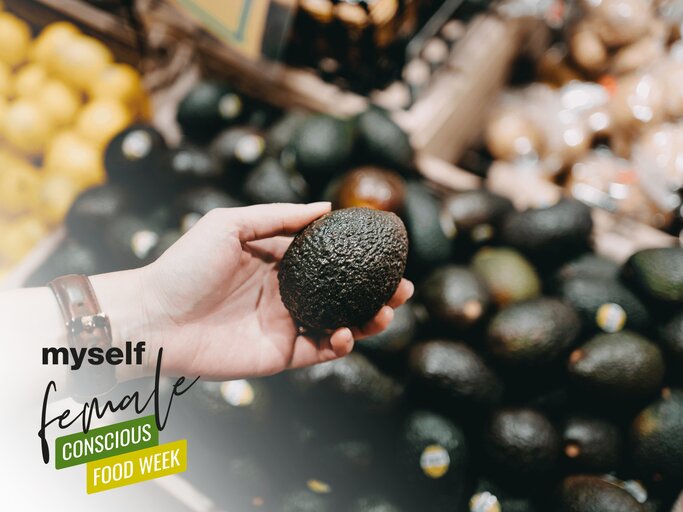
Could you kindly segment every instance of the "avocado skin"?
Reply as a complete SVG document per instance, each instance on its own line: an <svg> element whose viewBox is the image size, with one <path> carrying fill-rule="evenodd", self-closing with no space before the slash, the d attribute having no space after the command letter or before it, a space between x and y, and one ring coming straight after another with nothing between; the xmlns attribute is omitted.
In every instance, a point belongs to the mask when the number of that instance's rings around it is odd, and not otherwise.
<svg viewBox="0 0 683 512"><path fill-rule="evenodd" d="M404 225L395 214L366 208L349 208L328 213L308 226L295 237L282 259L278 275L282 300L296 321L306 327L317 329L333 329L344 326L361 326L371 319L392 296L396 290L404 272L408 249L408 240Z"/></svg>
<svg viewBox="0 0 683 512"><path fill-rule="evenodd" d="M349 163L354 150L355 136L354 124L350 121L339 119L329 115L319 114L308 117L296 132L288 147L290 152L294 155L296 168L308 178L317 183L324 182L334 175L339 169Z"/></svg>
<svg viewBox="0 0 683 512"><path fill-rule="evenodd" d="M508 248L493 248L487 247L480 249L474 256L471 263L473 270L482 277L491 292L493 300L500 308L515 302L538 297L541 292L541 281L534 267L516 250Z"/></svg>
<svg viewBox="0 0 683 512"><path fill-rule="evenodd" d="M678 485L683 477L683 389L671 389L670 396L666 394L641 411L632 424L630 432L630 452L634 466L641 476L648 478L658 475L665 481Z"/></svg>
<svg viewBox="0 0 683 512"><path fill-rule="evenodd" d="M435 270L427 276L420 286L420 297L432 318L457 329L465 329L476 323L485 315L490 303L489 293L483 281L474 273L466 267L454 265L446 265Z"/></svg>
<svg viewBox="0 0 683 512"><path fill-rule="evenodd" d="M571 307L558 300L544 297L514 304L497 313L492 319L489 325L486 341L487 348L494 358L503 365L511 367L537 367L556 360L568 350L578 336L580 329L580 319Z"/></svg>
<svg viewBox="0 0 683 512"><path fill-rule="evenodd" d="M303 177L298 172L284 169L278 160L267 158L246 173L243 188L243 194L253 203L259 204L274 203L304 203L308 196L308 187Z"/></svg>
<svg viewBox="0 0 683 512"><path fill-rule="evenodd" d="M176 118L185 136L192 141L199 143L206 143L222 128L237 121L242 117L244 106L240 97L227 84L211 81L202 81L193 87L179 103ZM221 115L220 104L221 100L228 95L233 95L240 104L235 116L228 118Z"/></svg>
<svg viewBox="0 0 683 512"><path fill-rule="evenodd" d="M495 472L499 472L511 481L523 480L548 476L555 470L559 459L561 442L560 437L552 423L541 413L529 408L504 408L495 412L490 419L484 433L484 449L491 464L490 469Z"/></svg>
<svg viewBox="0 0 683 512"><path fill-rule="evenodd" d="M364 158L376 163L401 170L411 167L414 157L414 152L408 136L390 117L386 111L376 106L371 106L358 116L356 122L358 133L358 144Z"/></svg>
<svg viewBox="0 0 683 512"><path fill-rule="evenodd" d="M307 489L300 489L302 490L293 491L285 495L282 500L280 506L277 510L284 512L331 512L336 510L332 496L329 494L321 494L315 493Z"/></svg>
<svg viewBox="0 0 683 512"><path fill-rule="evenodd" d="M109 183L121 185L128 189L138 192L137 187L154 187L158 189L160 183L158 179L167 177L162 173L167 170L169 153L167 144L160 132L150 125L144 124L135 124L118 133L108 144L104 153L104 164L108 177ZM134 137L138 133L143 137L148 136L150 145L148 153L134 157L127 155L124 150L130 137Z"/></svg>
<svg viewBox="0 0 683 512"><path fill-rule="evenodd" d="M87 189L78 196L71 206L65 220L66 227L70 236L85 244L92 244L101 238L103 230L107 223L129 209L130 202L125 191L122 187L107 184Z"/></svg>
<svg viewBox="0 0 683 512"><path fill-rule="evenodd" d="M213 157L205 150L187 143L183 143L178 147L171 150L169 156L170 169L174 176L174 178L182 184L195 182L216 180L222 177L222 170Z"/></svg>
<svg viewBox="0 0 683 512"><path fill-rule="evenodd" d="M639 298L619 282L611 279L591 277L592 278L577 278L568 280L561 286L560 293L563 299L573 306L581 317L584 325L589 331L598 329L596 317L599 308L606 303L615 303L622 307L626 315L625 327L641 331L647 327L650 320L648 311Z"/></svg>
<svg viewBox="0 0 683 512"><path fill-rule="evenodd" d="M375 335L362 339L356 346L359 350L370 353L385 353L383 354L398 353L404 349L412 342L417 330L417 319L412 307L411 303L406 303L395 309L394 319L385 330Z"/></svg>
<svg viewBox="0 0 683 512"><path fill-rule="evenodd" d="M663 346L673 360L679 371L683 371L683 312L680 312L675 315L663 323L659 329L659 336L662 341Z"/></svg>
<svg viewBox="0 0 683 512"><path fill-rule="evenodd" d="M351 504L350 512L402 512L402 509L392 502L389 501L378 495L362 496Z"/></svg>
<svg viewBox="0 0 683 512"><path fill-rule="evenodd" d="M299 111L288 111L283 115L274 123L270 126L266 134L266 152L273 157L278 157L280 153L289 143L299 129L304 123L309 115Z"/></svg>
<svg viewBox="0 0 683 512"><path fill-rule="evenodd" d="M166 227L155 219L150 217L127 213L114 218L106 227L104 231L105 244L116 261L123 268L133 268L151 262L153 258L154 250Z"/></svg>
<svg viewBox="0 0 683 512"><path fill-rule="evenodd" d="M655 344L640 335L627 331L611 334L599 334L574 351L569 357L568 372L570 381L579 389L590 394L591 397L621 403L636 402L653 394L660 388L664 375L665 367L661 351Z"/></svg>
<svg viewBox="0 0 683 512"><path fill-rule="evenodd" d="M451 195L444 200L444 209L452 219L457 229L458 234L456 239L460 240L463 235L469 237L471 241L478 242L477 235L472 231L481 226L488 226L492 229L491 238L493 238L502 219L507 214L514 211L514 206L509 199L492 193L484 189L465 191Z"/></svg>
<svg viewBox="0 0 683 512"><path fill-rule="evenodd" d="M502 393L502 386L497 376L486 364L476 352L463 343L440 340L434 340L421 343L412 348L409 357L410 361L411 381L421 396L445 405L488 406L498 401Z"/></svg>
<svg viewBox="0 0 683 512"><path fill-rule="evenodd" d="M565 259L584 250L588 247L593 225L590 208L578 201L571 199L562 199L556 204L548 208L531 209L521 212L513 212L506 216L501 227L501 238L503 243L519 250L523 253L535 259L549 258L554 259Z"/></svg>
<svg viewBox="0 0 683 512"><path fill-rule="evenodd" d="M441 225L441 207L439 202L424 185L418 182L407 182L404 203L403 217L411 244L410 259L411 270L417 273L423 272L434 266L446 263L453 258L453 250L451 239L444 231Z"/></svg>
<svg viewBox="0 0 683 512"><path fill-rule="evenodd" d="M577 278L596 279L616 279L620 271L620 265L613 261L593 253L585 253L563 265L555 275L555 284L559 287L566 282Z"/></svg>
<svg viewBox="0 0 683 512"><path fill-rule="evenodd" d="M625 490L597 476L583 475L576 475L565 478L561 485L558 498L558 512L646 512L647 509Z"/></svg>
<svg viewBox="0 0 683 512"><path fill-rule="evenodd" d="M571 458L566 452L565 464L573 472L606 473L617 470L620 462L622 447L622 436L620 430L615 424L601 418L578 414L566 419L563 425L562 434L565 448L570 445L578 447L579 454Z"/></svg>
<svg viewBox="0 0 683 512"><path fill-rule="evenodd" d="M638 251L629 258L625 264L622 272L624 279L649 297L657 301L675 304L683 304L683 248L677 247L668 247L666 248L654 248Z"/></svg>

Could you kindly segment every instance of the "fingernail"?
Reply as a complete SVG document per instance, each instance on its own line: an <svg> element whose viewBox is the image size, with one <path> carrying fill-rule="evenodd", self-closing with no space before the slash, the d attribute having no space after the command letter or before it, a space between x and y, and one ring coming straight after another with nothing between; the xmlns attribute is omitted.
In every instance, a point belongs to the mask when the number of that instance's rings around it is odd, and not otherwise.
<svg viewBox="0 0 683 512"><path fill-rule="evenodd" d="M348 328L343 328L340 333L341 340L345 343L348 343L352 341L353 337L351 330Z"/></svg>
<svg viewBox="0 0 683 512"><path fill-rule="evenodd" d="M407 282L409 286L409 288L408 299L412 297L414 293L415 289L415 288L414 284L410 281L408 280Z"/></svg>
<svg viewBox="0 0 683 512"><path fill-rule="evenodd" d="M394 310L394 309L388 306L385 306L386 309L388 309L388 311L384 313L388 318L388 323L392 322L395 315Z"/></svg>

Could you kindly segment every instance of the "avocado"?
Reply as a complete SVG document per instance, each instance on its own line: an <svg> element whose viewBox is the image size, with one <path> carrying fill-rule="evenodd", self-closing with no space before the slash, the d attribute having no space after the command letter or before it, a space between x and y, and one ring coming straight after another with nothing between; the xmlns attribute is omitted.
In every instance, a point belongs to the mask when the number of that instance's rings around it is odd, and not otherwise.
<svg viewBox="0 0 683 512"><path fill-rule="evenodd" d="M350 512L401 512L404 510L394 503L386 499L380 495L372 494L374 495L363 496L353 501L350 508Z"/></svg>
<svg viewBox="0 0 683 512"><path fill-rule="evenodd" d="M581 317L584 326L588 332L602 329L606 332L615 332L624 328L642 331L648 326L650 318L646 308L636 295L635 295L618 281L611 279L598 277L582 278L567 279L560 289L560 295L566 302L574 307Z"/></svg>
<svg viewBox="0 0 683 512"><path fill-rule="evenodd" d="M104 152L104 165L110 183L124 186L130 190L135 190L141 186L158 188L160 178L165 178L164 173L168 165L169 154L167 145L162 135L153 126L142 124L135 124L122 131L111 139Z"/></svg>
<svg viewBox="0 0 683 512"><path fill-rule="evenodd" d="M177 181L184 185L186 183L191 184L198 181L216 181L222 178L223 174L222 170L216 161L206 150L190 144L185 143L170 151L169 162L171 172Z"/></svg>
<svg viewBox="0 0 683 512"><path fill-rule="evenodd" d="M584 251L588 247L593 226L590 208L582 203L573 199L561 199L558 203L549 207L509 213L503 220L501 228L501 239L503 243L516 249L533 259L540 260L565 260Z"/></svg>
<svg viewBox="0 0 683 512"><path fill-rule="evenodd" d="M426 510L430 511L459 510L465 498L465 480L467 468L468 449L466 437L459 426L442 416L422 410L411 412L403 423L398 434L398 445L395 451L397 459L396 468L400 473L401 491L405 494L401 502L410 510Z"/></svg>
<svg viewBox="0 0 683 512"><path fill-rule="evenodd" d="M432 340L415 345L409 353L411 380L411 386L416 389L421 397L425 397L429 403L434 403L454 409L465 406L485 407L497 402L502 395L502 385L495 373L491 370L476 352L463 343L440 340Z"/></svg>
<svg viewBox="0 0 683 512"><path fill-rule="evenodd" d="M199 143L208 142L218 131L227 126L234 124L244 117L245 105L242 97L225 84L207 80L200 82L191 89L179 103L176 118L185 136L192 141Z"/></svg>
<svg viewBox="0 0 683 512"><path fill-rule="evenodd" d="M473 270L483 279L491 293L493 302L499 307L504 307L510 304L524 300L538 297L541 293L541 281L535 269L528 260L515 250L502 247L498 248L486 247L479 250L474 256L471 263Z"/></svg>
<svg viewBox="0 0 683 512"><path fill-rule="evenodd" d="M309 116L304 112L293 110L285 113L269 127L266 133L266 148L268 155L277 158L282 150L287 147L290 141Z"/></svg>
<svg viewBox="0 0 683 512"><path fill-rule="evenodd" d="M629 331L622 331L617 333L596 335L586 343L573 351L569 357L568 370L570 381L577 389L589 394L591 398L618 404L638 402L650 396L661 387L665 369L663 357L659 347L644 337Z"/></svg>
<svg viewBox="0 0 683 512"><path fill-rule="evenodd" d="M398 170L408 169L413 165L414 153L409 137L391 118L388 112L376 106L371 106L358 116L356 122L357 126L359 151L364 161L386 166Z"/></svg>
<svg viewBox="0 0 683 512"><path fill-rule="evenodd" d="M659 338L661 339L663 348L668 354L679 375L683 374L683 312L680 312L663 322L659 328Z"/></svg>
<svg viewBox="0 0 683 512"><path fill-rule="evenodd" d="M251 127L235 126L222 131L212 140L209 150L211 156L221 168L226 185L230 188L240 186L248 170L258 163L265 154L265 140L262 134Z"/></svg>
<svg viewBox="0 0 683 512"><path fill-rule="evenodd" d="M324 114L316 114L308 117L296 132L285 151L294 158L294 166L312 183L317 185L326 182L341 168L349 163L353 155L355 139L355 128L353 122Z"/></svg>
<svg viewBox="0 0 683 512"><path fill-rule="evenodd" d="M644 294L654 300L666 303L679 305L683 304L683 247L660 248L644 249L633 254L626 262L622 270L623 278Z"/></svg>
<svg viewBox="0 0 683 512"><path fill-rule="evenodd" d="M336 197L334 203L334 208L365 207L388 211L398 214L402 213L405 191L405 183L402 177L393 171L377 167L366 166L357 168L346 173L342 178L336 191Z"/></svg>
<svg viewBox="0 0 683 512"><path fill-rule="evenodd" d="M403 389L396 381L384 374L364 356L358 353L353 353L343 358L290 372L289 379L297 390L304 395L314 400L319 399L326 406L330 406L330 397L336 397L335 408L343 410L346 406L352 410L359 410L368 412L385 411L392 409L398 402L402 395Z"/></svg>
<svg viewBox="0 0 683 512"><path fill-rule="evenodd" d="M250 201L257 204L274 203L304 203L308 196L308 186L304 178L297 171L285 169L278 160L271 158L266 158L246 173L242 191L244 196Z"/></svg>
<svg viewBox="0 0 683 512"><path fill-rule="evenodd" d="M90 276L97 274L105 270L101 259L97 253L90 247L70 238L66 238L58 246L31 274L24 283L24 287L39 287L46 286L47 283L60 276L71 274L78 274Z"/></svg>
<svg viewBox="0 0 683 512"><path fill-rule="evenodd" d="M484 449L491 472L505 477L506 481L529 485L538 485L538 480L550 476L555 470L559 460L561 445L561 438L553 425L542 413L529 408L511 407L497 410L491 417L484 430Z"/></svg>
<svg viewBox="0 0 683 512"><path fill-rule="evenodd" d="M159 223L149 216L145 217L137 214L127 213L114 218L105 228L104 233L105 243L111 254L123 268L136 268L152 261L154 250L167 226Z"/></svg>
<svg viewBox="0 0 683 512"><path fill-rule="evenodd" d="M454 265L445 265L431 272L418 287L420 299L426 308L431 318L457 329L467 329L475 324L484 317L489 307L490 297L484 282L474 273L466 267Z"/></svg>
<svg viewBox="0 0 683 512"><path fill-rule="evenodd" d="M647 512L645 506L637 501L631 494L617 485L597 476L585 475L574 475L565 478L561 484L558 496L557 512Z"/></svg>
<svg viewBox="0 0 683 512"><path fill-rule="evenodd" d="M201 380L192 388L192 392L203 411L219 417L227 425L239 426L248 428L259 424L263 425L271 419L273 406L271 394L263 379L242 379L229 381L205 381Z"/></svg>
<svg viewBox="0 0 683 512"><path fill-rule="evenodd" d="M173 206L173 218L183 233L188 230L203 216L214 208L230 208L244 206L241 202L219 189L208 185L190 188L185 190L176 197Z"/></svg>
<svg viewBox="0 0 683 512"><path fill-rule="evenodd" d="M619 276L620 265L613 261L593 253L585 253L566 263L556 272L554 280L556 286L561 287L563 283L577 278L586 279L615 279Z"/></svg>
<svg viewBox="0 0 683 512"><path fill-rule="evenodd" d="M356 344L356 348L364 352L371 353L393 354L401 351L407 347L413 340L417 329L417 319L411 303L406 303L395 309L393 320L385 330L375 335L362 339Z"/></svg>
<svg viewBox="0 0 683 512"><path fill-rule="evenodd" d="M130 201L124 189L119 186L106 184L88 189L81 193L73 202L65 219L65 224L69 235L84 244L89 245L98 244L102 239L102 233L106 224L126 211L130 208Z"/></svg>
<svg viewBox="0 0 683 512"><path fill-rule="evenodd" d="M665 389L661 397L641 411L633 421L630 431L630 454L635 468L640 476L672 483L680 488L680 483L683 476L683 389Z"/></svg>
<svg viewBox="0 0 683 512"><path fill-rule="evenodd" d="M406 186L403 217L411 244L410 257L410 267L416 273L423 272L437 265L449 262L453 257L453 249L451 241L455 235L455 229L450 219L442 219L440 203L431 193L426 186L418 182L409 182Z"/></svg>
<svg viewBox="0 0 683 512"><path fill-rule="evenodd" d="M565 464L572 472L607 473L615 470L619 467L622 449L622 437L619 427L607 420L583 414L574 414L565 420L561 431L564 445Z"/></svg>
<svg viewBox="0 0 683 512"><path fill-rule="evenodd" d="M272 483L268 474L265 470L264 465L254 458L241 456L242 457L230 457L222 463L221 471L222 485L228 487L227 491L231 508L242 511L250 511L269 510L273 503Z"/></svg>
<svg viewBox="0 0 683 512"><path fill-rule="evenodd" d="M496 484L486 478L483 478L477 481L472 495L469 500L468 512L536 512L537 510L533 502L526 498L516 495Z"/></svg>
<svg viewBox="0 0 683 512"><path fill-rule="evenodd" d="M509 199L492 193L484 189L476 189L449 195L444 201L443 210L449 215L457 230L456 242L465 240L476 245L490 241L496 237L500 223L505 215L515 210Z"/></svg>
<svg viewBox="0 0 683 512"><path fill-rule="evenodd" d="M292 491L284 496L280 506L273 510L278 510L282 512L330 512L336 510L335 502L331 493L320 493L312 491L309 489L301 489Z"/></svg>
<svg viewBox="0 0 683 512"><path fill-rule="evenodd" d="M556 299L544 297L516 303L498 312L492 319L489 325L486 340L486 347L496 361L507 367L522 368L538 367L558 359L567 352L579 334L581 321L572 308Z"/></svg>
<svg viewBox="0 0 683 512"><path fill-rule="evenodd" d="M314 329L333 329L344 326L361 326L371 319L394 294L402 277L405 267L408 249L408 240L404 225L395 214L366 208L350 208L330 212L309 225L295 237L282 259L278 275L282 300L296 321L303 326Z"/></svg>

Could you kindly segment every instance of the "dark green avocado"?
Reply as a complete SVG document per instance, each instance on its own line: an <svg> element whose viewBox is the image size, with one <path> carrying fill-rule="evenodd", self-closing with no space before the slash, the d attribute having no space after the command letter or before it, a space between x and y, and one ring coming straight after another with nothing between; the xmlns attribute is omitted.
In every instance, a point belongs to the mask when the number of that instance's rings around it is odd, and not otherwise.
<svg viewBox="0 0 683 512"><path fill-rule="evenodd" d="M301 489L290 492L283 497L282 502L278 508L274 509L283 512L331 512L336 510L334 498L331 493L320 493L314 492L308 489Z"/></svg>
<svg viewBox="0 0 683 512"><path fill-rule="evenodd" d="M541 292L541 282L537 272L530 262L514 249L485 247L479 250L474 256L471 263L473 269L485 282L490 291L494 303L499 307L504 307L510 304L539 296Z"/></svg>
<svg viewBox="0 0 683 512"><path fill-rule="evenodd" d="M350 121L323 114L309 116L296 132L285 152L293 156L295 168L301 172L313 183L324 183L341 168L349 163L354 150L355 136L354 124Z"/></svg>
<svg viewBox="0 0 683 512"><path fill-rule="evenodd" d="M304 178L297 171L285 169L278 160L271 158L266 158L256 166L247 172L243 186L243 195L254 204L279 203L304 203L308 196L308 186Z"/></svg>
<svg viewBox="0 0 683 512"><path fill-rule="evenodd" d="M221 131L212 141L209 150L210 154L222 171L225 182L230 189L238 187L242 183L247 171L261 160L265 153L265 140L262 134L254 128L243 126L234 126Z"/></svg>
<svg viewBox="0 0 683 512"><path fill-rule="evenodd" d="M449 196L444 201L444 210L451 218L457 230L457 241L465 240L478 244L488 242L496 237L501 220L507 214L514 211L514 207L509 199L492 193L484 189L459 192Z"/></svg>
<svg viewBox="0 0 683 512"><path fill-rule="evenodd" d="M190 144L185 143L171 150L169 160L170 170L176 180L181 183L190 183L198 181L213 181L222 178L223 174L222 170L216 161L206 150Z"/></svg>
<svg viewBox="0 0 683 512"><path fill-rule="evenodd" d="M683 312L679 312L672 317L663 322L659 329L659 336L665 350L670 356L675 367L681 376L683 376Z"/></svg>
<svg viewBox="0 0 683 512"><path fill-rule="evenodd" d="M489 307L490 297L487 289L484 283L476 274L466 267L454 265L447 265L433 270L418 287L420 299L426 308L431 318L457 329L466 329L477 323L486 313Z"/></svg>
<svg viewBox="0 0 683 512"><path fill-rule="evenodd" d="M575 475L565 478L560 487L557 506L557 512L647 512L646 507L640 503L628 492L619 486L600 477L588 475Z"/></svg>
<svg viewBox="0 0 683 512"><path fill-rule="evenodd" d="M192 389L192 393L201 405L203 410L219 417L227 423L244 427L252 427L257 424L262 424L269 420L273 408L271 394L263 380L257 379L250 380L216 381L199 381Z"/></svg>
<svg viewBox="0 0 683 512"><path fill-rule="evenodd" d="M104 153L104 165L110 183L125 186L131 191L143 185L147 187L160 185L158 179L163 178L168 165L168 147L161 133L152 126L143 124L135 124L117 134L108 144Z"/></svg>
<svg viewBox="0 0 683 512"><path fill-rule="evenodd" d="M559 287L566 282L577 278L594 279L615 279L619 276L620 265L613 261L593 253L586 253L564 264L555 274L555 284Z"/></svg>
<svg viewBox="0 0 683 512"><path fill-rule="evenodd" d="M186 231L202 217L214 208L229 208L243 206L243 203L217 188L209 185L186 189L176 197L173 206L173 219L182 232Z"/></svg>
<svg viewBox="0 0 683 512"><path fill-rule="evenodd" d="M486 347L496 361L505 366L520 368L538 367L556 360L566 353L578 336L580 329L580 319L571 307L558 300L550 298L539 298L513 304L497 313L490 322L486 340Z"/></svg>
<svg viewBox="0 0 683 512"><path fill-rule="evenodd" d="M573 472L606 473L617 470L619 466L623 447L621 431L618 426L607 420L582 414L575 414L566 419L563 424L562 433L564 448L565 464Z"/></svg>
<svg viewBox="0 0 683 512"><path fill-rule="evenodd" d="M663 357L659 347L644 337L629 331L622 331L614 334L599 334L572 352L569 357L568 370L570 380L578 389L588 393L592 399L601 399L616 403L632 403L649 397L661 387L665 369Z"/></svg>
<svg viewBox="0 0 683 512"><path fill-rule="evenodd" d="M548 476L555 470L559 460L561 448L561 438L552 423L540 412L527 408L505 408L494 412L484 431L484 449L488 459L490 472L497 473L507 478L509 482L525 480L527 486L536 479L541 479Z"/></svg>
<svg viewBox="0 0 683 512"><path fill-rule="evenodd" d="M634 465L640 476L657 480L664 480L680 487L680 483L683 478L683 390L677 389L665 389L660 398L641 411L632 423L630 434L630 452Z"/></svg>
<svg viewBox="0 0 683 512"><path fill-rule="evenodd" d="M403 509L396 505L396 504L380 495L374 495L363 496L355 500L351 505L350 512L402 512Z"/></svg>
<svg viewBox="0 0 683 512"><path fill-rule="evenodd" d="M503 221L501 228L501 238L504 244L515 248L535 259L541 259L564 260L583 251L588 247L593 226L590 208L578 201L571 199L562 199L555 205L545 208L531 209L521 212L514 212L507 215Z"/></svg>
<svg viewBox="0 0 683 512"><path fill-rule="evenodd" d="M560 294L565 301L573 306L582 318L583 324L587 331L602 330L606 332L615 332L625 328L641 331L646 328L650 320L648 311L639 298L618 281L609 278L593 277L583 277L566 280L560 289Z"/></svg>
<svg viewBox="0 0 683 512"><path fill-rule="evenodd" d="M77 197L71 206L65 220L65 225L70 236L87 245L97 245L102 239L102 231L109 222L129 209L130 201L123 187L108 184L87 189Z"/></svg>
<svg viewBox="0 0 683 512"><path fill-rule="evenodd" d="M278 275L282 300L296 321L306 327L316 329L334 329L344 326L361 326L371 319L392 296L396 290L404 272L408 249L408 240L404 225L395 214L366 208L349 208L328 213L308 226L295 237L282 259Z"/></svg>
<svg viewBox="0 0 683 512"><path fill-rule="evenodd" d="M412 386L429 402L451 407L468 406L488 406L498 401L502 393L502 385L495 373L486 364L476 352L463 343L441 340L433 340L421 343L412 348L409 355L411 379Z"/></svg>
<svg viewBox="0 0 683 512"><path fill-rule="evenodd" d="M276 122L271 125L266 133L266 143L267 153L272 156L277 158L282 150L287 147L291 140L299 129L304 123L309 115L300 111L293 110L287 112L283 115Z"/></svg>
<svg viewBox="0 0 683 512"><path fill-rule="evenodd" d="M356 345L357 349L370 353L394 354L399 352L406 348L413 340L417 329L417 319L411 303L406 303L395 309L394 317L387 329L375 335L360 340Z"/></svg>
<svg viewBox="0 0 683 512"><path fill-rule="evenodd" d="M99 255L89 246L72 239L67 238L34 270L24 283L25 287L45 286L54 279L60 276L71 274L78 274L91 276L107 270Z"/></svg>
<svg viewBox="0 0 683 512"><path fill-rule="evenodd" d="M652 299L671 304L683 304L683 247L669 247L667 248L655 248L638 251L627 260L622 271L623 278L637 289Z"/></svg>
<svg viewBox="0 0 683 512"><path fill-rule="evenodd" d="M243 117L245 106L242 97L225 84L207 80L199 83L182 99L178 107L176 118L185 136L194 142L203 143L208 142L220 129L235 123Z"/></svg>
<svg viewBox="0 0 683 512"><path fill-rule="evenodd" d="M410 266L415 273L422 272L437 265L449 262L453 256L452 240L455 235L455 229L450 219L442 219L440 203L431 193L427 187L420 182L409 182L406 186L403 217L411 244L410 257Z"/></svg>
<svg viewBox="0 0 683 512"><path fill-rule="evenodd" d="M363 160L382 165L399 170L408 169L413 165L414 152L408 136L391 118L388 112L376 106L371 106L358 116L356 121L358 133L358 145Z"/></svg>
<svg viewBox="0 0 683 512"><path fill-rule="evenodd" d="M123 268L134 268L148 263L153 260L154 251L160 240L166 226L150 216L145 216L130 213L117 216L105 227L104 234L105 243L111 254Z"/></svg>

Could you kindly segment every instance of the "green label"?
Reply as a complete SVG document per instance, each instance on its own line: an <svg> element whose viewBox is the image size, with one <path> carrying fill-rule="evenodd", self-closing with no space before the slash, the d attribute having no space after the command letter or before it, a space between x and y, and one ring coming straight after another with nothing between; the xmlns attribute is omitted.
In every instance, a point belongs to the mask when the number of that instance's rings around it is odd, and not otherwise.
<svg viewBox="0 0 683 512"><path fill-rule="evenodd" d="M55 463L56 469L61 469L138 450L159 445L159 435L154 415L148 416L89 430L87 434L82 432L56 438L55 443Z"/></svg>

